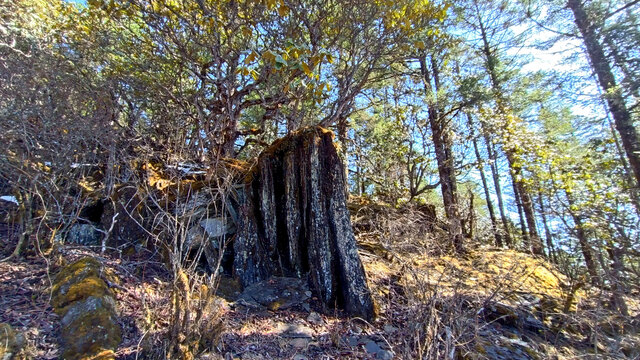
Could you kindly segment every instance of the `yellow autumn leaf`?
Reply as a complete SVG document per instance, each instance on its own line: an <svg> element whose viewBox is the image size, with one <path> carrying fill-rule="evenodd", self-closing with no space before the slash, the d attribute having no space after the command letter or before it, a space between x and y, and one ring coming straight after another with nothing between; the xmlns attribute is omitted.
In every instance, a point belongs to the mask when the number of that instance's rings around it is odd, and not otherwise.
<svg viewBox="0 0 640 360"><path fill-rule="evenodd" d="M310 68L305 62L301 62L301 66L304 72L307 76L312 76L312 72Z"/></svg>
<svg viewBox="0 0 640 360"><path fill-rule="evenodd" d="M263 53L263 58L268 61L272 63L274 62L276 58L276 54L269 50L268 50Z"/></svg>
<svg viewBox="0 0 640 360"><path fill-rule="evenodd" d="M327 54L326 56L326 60L331 64L332 64L334 60L332 55L331 54Z"/></svg>
<svg viewBox="0 0 640 360"><path fill-rule="evenodd" d="M255 51L252 51L246 58L244 62L247 65L254 61L256 59L257 55Z"/></svg>
<svg viewBox="0 0 640 360"><path fill-rule="evenodd" d="M288 15L290 10L291 9L287 6L283 4L278 9L278 14L282 17L284 17Z"/></svg>
<svg viewBox="0 0 640 360"><path fill-rule="evenodd" d="M243 26L241 32L242 30L242 34L246 37L248 37L252 36L252 31L249 27Z"/></svg>
<svg viewBox="0 0 640 360"><path fill-rule="evenodd" d="M276 5L277 4L277 0L266 0L266 4L269 9L273 9Z"/></svg>

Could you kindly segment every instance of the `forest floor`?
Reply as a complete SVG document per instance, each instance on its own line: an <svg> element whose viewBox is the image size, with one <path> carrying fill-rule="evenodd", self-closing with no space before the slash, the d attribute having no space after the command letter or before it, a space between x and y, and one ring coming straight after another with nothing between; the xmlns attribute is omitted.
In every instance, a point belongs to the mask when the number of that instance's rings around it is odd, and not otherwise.
<svg viewBox="0 0 640 360"><path fill-rule="evenodd" d="M632 316L622 317L606 309L607 292L589 288L580 288L546 261L515 251L484 247L477 247L461 258L426 250L414 239L391 241L382 236L361 232L359 236L360 252L377 306L378 316L374 322L342 317L340 313L322 314L318 302L312 297L285 309L247 306L243 302L218 299L219 317L224 325L213 350L199 355L200 359L390 359L394 358L511 359L571 359L640 358L639 314L640 306L637 297L626 298ZM148 254L139 254L124 258L108 253L100 254L83 247L64 246L49 256L33 256L23 260L0 263L0 322L8 323L26 336L25 358L58 359L57 333L59 319L50 306L51 279L62 265L88 255L96 257L121 280L111 285L117 299L123 339L117 353L119 359L158 358L149 354L162 349L166 342L163 336L169 324L171 283L170 275L160 260Z"/></svg>

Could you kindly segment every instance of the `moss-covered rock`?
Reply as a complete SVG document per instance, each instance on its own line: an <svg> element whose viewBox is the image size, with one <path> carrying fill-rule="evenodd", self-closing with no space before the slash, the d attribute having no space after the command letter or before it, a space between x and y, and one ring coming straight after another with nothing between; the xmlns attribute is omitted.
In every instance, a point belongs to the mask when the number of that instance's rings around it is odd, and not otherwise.
<svg viewBox="0 0 640 360"><path fill-rule="evenodd" d="M99 262L92 258L84 258L63 268L55 278L52 290L52 305L56 313L61 316L61 334L62 358L70 360L91 359L115 359L115 351L121 340L121 331L117 321L115 298L105 281L108 276Z"/></svg>
<svg viewBox="0 0 640 360"><path fill-rule="evenodd" d="M79 260L62 268L55 277L53 281L52 292L52 304L55 308L62 307L61 304L66 301L67 293L72 285L82 282L84 279L92 277L100 278L102 266L97 260L88 257Z"/></svg>
<svg viewBox="0 0 640 360"><path fill-rule="evenodd" d="M4 323L0 323L0 360L9 360L18 358L17 355L24 346L24 338L22 334L18 333L8 324Z"/></svg>
<svg viewBox="0 0 640 360"><path fill-rule="evenodd" d="M106 359L113 358L114 352L121 340L121 333L114 310L115 304L108 295L100 298L91 297L73 303L61 321L64 331L62 335L63 359L95 359L98 354L100 359Z"/></svg>

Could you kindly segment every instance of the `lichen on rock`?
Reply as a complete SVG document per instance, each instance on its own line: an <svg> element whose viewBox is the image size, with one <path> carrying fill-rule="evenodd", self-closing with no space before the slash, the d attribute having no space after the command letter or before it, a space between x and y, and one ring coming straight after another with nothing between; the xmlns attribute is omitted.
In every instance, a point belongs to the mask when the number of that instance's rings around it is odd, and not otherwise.
<svg viewBox="0 0 640 360"><path fill-rule="evenodd" d="M83 258L63 268L55 278L52 290L52 305L55 311L61 318L61 344L62 358L70 360L91 359L115 359L115 351L121 340L121 330L118 324L116 312L116 300L104 279L108 277L102 266L95 258Z"/></svg>

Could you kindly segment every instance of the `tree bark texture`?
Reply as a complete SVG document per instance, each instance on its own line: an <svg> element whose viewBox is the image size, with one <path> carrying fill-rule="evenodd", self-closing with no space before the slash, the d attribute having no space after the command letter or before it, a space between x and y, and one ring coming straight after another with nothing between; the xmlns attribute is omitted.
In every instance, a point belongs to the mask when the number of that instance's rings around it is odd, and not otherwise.
<svg viewBox="0 0 640 360"><path fill-rule="evenodd" d="M346 201L344 173L341 162L333 143L333 133L317 127L299 130L279 140L261 154L256 164L249 174L244 192L240 197L239 231L234 243L234 258L233 273L245 287L273 276L305 277L308 273L311 285L321 300L326 311L337 306L344 309L349 315L372 319L374 315L373 303L364 272L357 250Z"/></svg>
<svg viewBox="0 0 640 360"><path fill-rule="evenodd" d="M441 189L446 216L449 221L449 233L454 250L458 253L464 252L464 239L459 204L459 200L455 168L455 161L452 146L451 131L448 125L448 120L442 116L440 107L435 97L428 106L428 118L432 133L432 138L434 146L438 168ZM430 56L431 70L427 64L426 54L419 59L421 72L426 94L433 97L437 96L440 85L438 66L434 57Z"/></svg>
<svg viewBox="0 0 640 360"><path fill-rule="evenodd" d="M574 14L575 22L582 36L592 68L597 78L600 85L604 91L607 104L614 119L615 126L621 137L622 142L634 174L636 181L636 185L640 184L640 140L634 126L629 112L624 101L621 90L617 85L612 70L597 36L596 32L585 10L581 0L568 0L567 5Z"/></svg>
<svg viewBox="0 0 640 360"><path fill-rule="evenodd" d="M544 246L538 233L532 199L521 179L521 169L517 167L510 152L506 152L512 172L514 190L514 194L519 201L526 223L526 227L525 227L521 216L521 223L523 232L523 236L526 240L532 254L541 256L545 256L544 250Z"/></svg>
<svg viewBox="0 0 640 360"><path fill-rule="evenodd" d="M485 142L493 181L497 199L498 207L504 232L505 242L508 248L513 248L513 243L510 230L509 221L507 220L500 182L500 175L498 171L496 153L488 136L486 130L483 129Z"/></svg>
<svg viewBox="0 0 640 360"><path fill-rule="evenodd" d="M474 132L474 128L473 121L470 114L466 114L469 123L469 127L472 132L472 139L474 150L476 157L478 171L479 171L489 214L496 246L501 247L504 245L502 239L502 237L499 232L497 220L495 213L488 186L487 180L485 175L484 168L483 159L482 159Z"/></svg>
<svg viewBox="0 0 640 360"><path fill-rule="evenodd" d="M585 262L590 279L590 281L594 286L598 286L602 283L598 274L596 259L593 250L587 237L587 233L584 228L583 219L581 215L569 210L571 216L575 225L575 234L578 239L579 243ZM569 192L565 191L570 210L574 203L572 196Z"/></svg>

